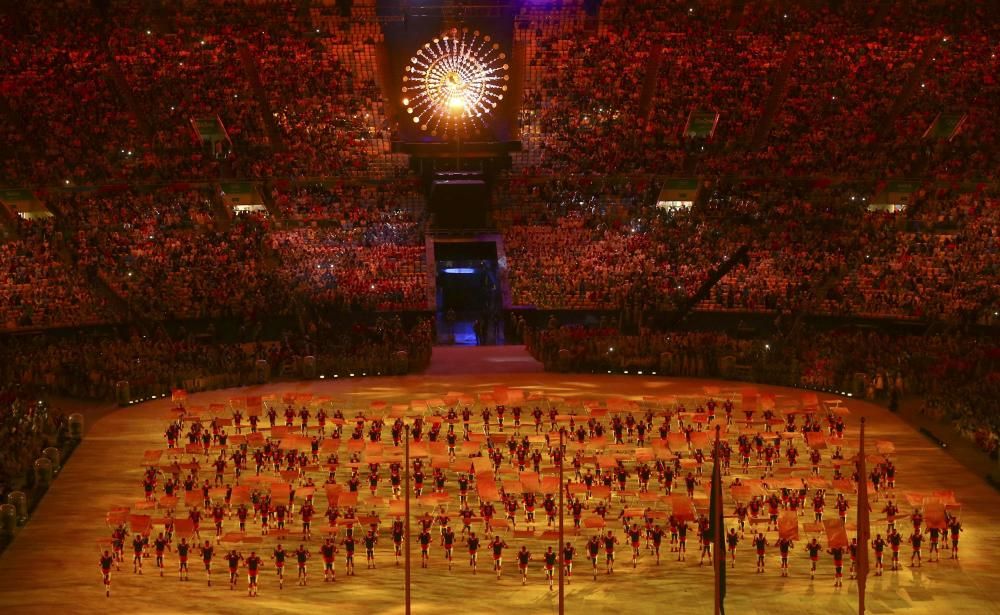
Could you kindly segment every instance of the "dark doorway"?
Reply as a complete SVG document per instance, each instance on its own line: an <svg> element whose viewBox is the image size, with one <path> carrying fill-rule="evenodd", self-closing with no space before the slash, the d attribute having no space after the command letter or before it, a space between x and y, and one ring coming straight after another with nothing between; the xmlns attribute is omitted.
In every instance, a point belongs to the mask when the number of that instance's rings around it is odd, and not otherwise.
<svg viewBox="0 0 1000 615"><path fill-rule="evenodd" d="M435 247L438 335L438 343L468 345L502 344L504 340L502 318L502 299L498 275L496 243L492 241L447 241L435 240Z"/></svg>

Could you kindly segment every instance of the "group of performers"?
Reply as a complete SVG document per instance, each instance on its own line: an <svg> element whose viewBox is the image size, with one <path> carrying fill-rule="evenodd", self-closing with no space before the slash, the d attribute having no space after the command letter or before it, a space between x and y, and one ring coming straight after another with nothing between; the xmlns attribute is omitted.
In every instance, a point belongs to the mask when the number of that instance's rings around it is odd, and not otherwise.
<svg viewBox="0 0 1000 615"><path fill-rule="evenodd" d="M209 586L215 557L226 560L231 590L237 587L241 569L246 573L248 595L256 597L262 572L271 568L281 590L286 559L296 562L298 586L307 585L307 564L314 555L323 561L325 583L336 581L335 557L341 554L348 577L355 574L354 559L359 543L365 548L367 569L376 569L377 546L385 530L380 519L393 519L388 530L394 562L398 567L407 538L402 515L378 512L387 503L409 496L414 504L435 509L416 518L412 541L419 545L421 568L432 566L432 551L440 547L443 561L451 571L455 544L468 550L470 571L476 575L480 547L492 553L495 578L502 579L504 552L513 549L521 583L526 585L531 562L539 562L550 591L559 565L571 584L577 540L591 564L591 576L613 575L617 545L628 543L632 568L637 568L645 550L658 566L664 541L678 562L686 562L688 534L698 540L701 566L723 556L735 568L739 543L749 540L756 554L756 573L764 573L768 547L777 548L782 576L790 576L789 560L798 538L779 530L779 515L805 516L811 507L814 523L822 524L830 494L821 473L831 469L833 482L852 486L837 493L832 505L844 525L857 480L871 480L874 500L884 502L886 537L879 532L869 545L821 543L814 537L801 548L810 559L810 578L814 578L821 553L833 558L836 588L841 586L846 555L854 579L858 548L871 548L876 576L883 573L883 553L889 545L892 571L899 570L899 551L904 541L912 546L911 566L921 566L925 535L929 545L928 561L937 561L939 539L951 535L951 558L957 558L961 524L954 514L926 529L918 507L909 516L913 531L907 538L897 529L896 467L885 455L864 478L844 452L844 414L820 410L776 416L774 410L743 410L746 420L738 422L733 401L706 399L690 411L683 406L635 408L608 416L604 413L560 414L559 410L483 405L474 424L471 408L449 408L405 423L402 417L345 416L340 410L269 406L257 414L234 408L231 419L191 417L181 405L164 434L170 460L148 466L142 481L143 498L164 513L163 530L153 538L150 526L131 532L126 522L113 524L110 549L103 550L99 561L106 595L110 596L111 571L121 569L126 541L133 543L133 573L143 574L143 560L153 557L158 574L165 575L167 553L176 558L177 578L188 581L188 557L201 558ZM713 454L705 426L717 421L723 428L718 460L736 501L725 542L729 554L713 554L713 530L706 516L693 514L699 485L708 485ZM281 545L251 550L223 549L220 543L233 540L250 543L289 536L297 525L299 547L288 551ZM316 490L349 494L344 505L335 495L324 513L328 523L315 544L312 525L318 515ZM559 490L563 491L567 542L534 550L539 537L551 541L559 521ZM438 455L417 454L407 469L400 455L405 436L414 445L431 445ZM800 465L797 444L816 442L805 434L822 434L831 451L824 459L821 447L809 446ZM665 454L604 456L598 450L648 450L658 444ZM501 478L508 473L536 476L535 487L519 487ZM260 484L280 476L287 481L288 494ZM371 513L362 513L363 484L370 494ZM800 473L798 479L774 479L776 473ZM201 521L210 519L215 527L202 535ZM175 540L175 526L183 518L184 535ZM656 509L659 501L672 502L671 512ZM528 538L529 544L507 546L515 538ZM411 494L402 493L408 469ZM557 479L560 463L565 468L563 485ZM760 493L741 489L753 481ZM363 453L373 443L380 455ZM247 525L258 524L259 538ZM621 532L606 529L619 522Z"/></svg>

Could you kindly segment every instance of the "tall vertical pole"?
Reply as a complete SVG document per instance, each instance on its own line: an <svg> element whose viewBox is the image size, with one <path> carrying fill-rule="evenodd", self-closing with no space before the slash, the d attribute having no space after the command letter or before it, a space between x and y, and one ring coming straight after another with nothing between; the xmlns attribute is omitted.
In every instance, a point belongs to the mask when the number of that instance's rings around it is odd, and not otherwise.
<svg viewBox="0 0 1000 615"><path fill-rule="evenodd" d="M712 549L714 572L714 579L715 615L723 615L721 574L725 566L725 551L719 549L720 542L719 533L725 531L722 522L724 517L722 513L721 474L719 466L721 462L720 453L720 437L721 425L715 424L715 437L713 451L713 472L711 500L715 502L715 507L712 511L713 517L710 524L714 527Z"/></svg>
<svg viewBox="0 0 1000 615"><path fill-rule="evenodd" d="M858 476L857 529L857 584L859 601L858 611L859 615L864 615L866 599L866 587L869 570L870 522L869 500L868 498L865 438L865 418L861 417L860 425L858 464Z"/></svg>
<svg viewBox="0 0 1000 615"><path fill-rule="evenodd" d="M564 574L565 565L563 548L565 544L564 533L564 469L565 461L563 458L563 431L559 430L559 437L559 541L557 547L559 566L559 576L558 609L559 615L564 615L565 599Z"/></svg>
<svg viewBox="0 0 1000 615"><path fill-rule="evenodd" d="M411 579L410 544L412 536L411 532L410 509L410 458L409 451L410 425L406 423L404 438L404 506L405 522L404 520L405 534L404 544L405 552L405 563L404 567L405 579L405 605L404 609L405 615L410 615L411 611Z"/></svg>

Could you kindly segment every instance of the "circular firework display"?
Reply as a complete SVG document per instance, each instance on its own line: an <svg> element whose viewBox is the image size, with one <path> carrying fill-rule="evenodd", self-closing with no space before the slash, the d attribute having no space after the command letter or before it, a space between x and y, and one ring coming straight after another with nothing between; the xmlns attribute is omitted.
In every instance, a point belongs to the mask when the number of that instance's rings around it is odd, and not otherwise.
<svg viewBox="0 0 1000 615"><path fill-rule="evenodd" d="M507 57L496 43L491 43L491 36L481 36L479 31L452 29L418 49L407 66L403 77L402 102L414 124L433 136L459 136L464 133L476 131L485 126L485 119L495 110L506 94L509 79Z"/></svg>

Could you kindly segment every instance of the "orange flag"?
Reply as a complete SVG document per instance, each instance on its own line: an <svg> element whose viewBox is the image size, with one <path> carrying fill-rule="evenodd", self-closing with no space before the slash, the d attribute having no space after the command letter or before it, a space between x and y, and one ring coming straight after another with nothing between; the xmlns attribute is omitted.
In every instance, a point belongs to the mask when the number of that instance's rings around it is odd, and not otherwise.
<svg viewBox="0 0 1000 615"><path fill-rule="evenodd" d="M799 537L798 516L796 512L791 510L781 511L778 521L779 537L791 540L798 540Z"/></svg>
<svg viewBox="0 0 1000 615"><path fill-rule="evenodd" d="M948 527L944 504L939 499L928 499L924 500L924 518L927 529L934 528L944 530Z"/></svg>
<svg viewBox="0 0 1000 615"><path fill-rule="evenodd" d="M849 540L844 526L839 519L825 519L823 523L828 540L828 547L833 548L837 547L846 548L849 546Z"/></svg>

